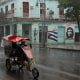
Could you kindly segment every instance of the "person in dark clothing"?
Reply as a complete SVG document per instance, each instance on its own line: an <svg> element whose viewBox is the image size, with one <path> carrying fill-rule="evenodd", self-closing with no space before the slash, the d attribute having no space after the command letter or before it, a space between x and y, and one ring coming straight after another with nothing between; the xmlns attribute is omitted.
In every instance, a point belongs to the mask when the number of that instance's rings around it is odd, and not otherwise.
<svg viewBox="0 0 80 80"><path fill-rule="evenodd" d="M21 43L18 48L16 53L17 57L22 57L24 58L22 59L27 61L27 58L23 50L21 49L25 46L28 46L24 44L26 43L25 42L21 42Z"/></svg>
<svg viewBox="0 0 80 80"><path fill-rule="evenodd" d="M21 47L28 46L24 43L26 42L24 41L23 42L22 41L20 45Z"/></svg>
<svg viewBox="0 0 80 80"><path fill-rule="evenodd" d="M16 42L12 42L12 48L16 49L17 47L17 46Z"/></svg>
<svg viewBox="0 0 80 80"><path fill-rule="evenodd" d="M12 46L11 53L8 55L11 57L15 57L15 53L16 53L17 46L16 42L12 42Z"/></svg>

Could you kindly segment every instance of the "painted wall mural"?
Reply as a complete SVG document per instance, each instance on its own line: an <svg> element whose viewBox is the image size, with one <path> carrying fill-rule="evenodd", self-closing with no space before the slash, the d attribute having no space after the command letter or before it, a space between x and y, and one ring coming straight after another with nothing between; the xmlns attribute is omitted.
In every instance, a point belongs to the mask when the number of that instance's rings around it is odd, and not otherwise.
<svg viewBox="0 0 80 80"><path fill-rule="evenodd" d="M65 26L65 38L71 40L69 39L74 40L75 36L75 25L73 24L67 23Z"/></svg>
<svg viewBox="0 0 80 80"><path fill-rule="evenodd" d="M37 24L32 24L32 42L35 43L39 43L39 28Z"/></svg>
<svg viewBox="0 0 80 80"><path fill-rule="evenodd" d="M35 41L38 33L38 32L36 28L34 28L34 39Z"/></svg>
<svg viewBox="0 0 80 80"><path fill-rule="evenodd" d="M48 29L48 39L52 40L57 42L58 40L58 33L57 26L50 26Z"/></svg>
<svg viewBox="0 0 80 80"><path fill-rule="evenodd" d="M54 31L48 31L48 39L50 39L55 41L59 40L57 39L58 37L58 32L53 30Z"/></svg>

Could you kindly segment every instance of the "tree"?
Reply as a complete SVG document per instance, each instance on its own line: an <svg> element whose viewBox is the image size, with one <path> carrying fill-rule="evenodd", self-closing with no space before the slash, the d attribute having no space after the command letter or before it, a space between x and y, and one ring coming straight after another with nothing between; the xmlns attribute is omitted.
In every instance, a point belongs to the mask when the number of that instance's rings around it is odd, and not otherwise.
<svg viewBox="0 0 80 80"><path fill-rule="evenodd" d="M71 18L72 20L76 20L78 25L79 33L80 35L80 21L79 23L80 19L80 0L76 1L78 0L58 0L59 4L58 7L64 7L65 10L66 8L66 13L64 14L66 18Z"/></svg>

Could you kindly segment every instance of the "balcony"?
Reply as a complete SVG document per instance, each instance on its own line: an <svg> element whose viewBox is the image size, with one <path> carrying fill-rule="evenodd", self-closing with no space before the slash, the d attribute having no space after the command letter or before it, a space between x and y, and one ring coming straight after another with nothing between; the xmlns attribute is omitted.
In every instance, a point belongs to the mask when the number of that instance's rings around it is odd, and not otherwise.
<svg viewBox="0 0 80 80"><path fill-rule="evenodd" d="M15 22L15 20L18 21L40 21L40 22L44 21L48 22L55 21L53 22L61 21L65 21L65 19L64 15L57 15L49 16L51 15L43 16L45 15L40 15L40 17L36 17L36 14L34 17L30 17L29 14L25 13L23 13L23 16L17 17L15 17L14 12L15 12L13 8L12 10L7 11L6 15L7 19L12 20L10 19L14 19Z"/></svg>
<svg viewBox="0 0 80 80"><path fill-rule="evenodd" d="M6 16L8 18L13 18L14 16L14 9L7 11Z"/></svg>
<svg viewBox="0 0 80 80"><path fill-rule="evenodd" d="M62 20L60 19L65 19L64 15L59 15L59 19Z"/></svg>
<svg viewBox="0 0 80 80"><path fill-rule="evenodd" d="M27 13L23 13L23 17L29 17L29 14Z"/></svg>

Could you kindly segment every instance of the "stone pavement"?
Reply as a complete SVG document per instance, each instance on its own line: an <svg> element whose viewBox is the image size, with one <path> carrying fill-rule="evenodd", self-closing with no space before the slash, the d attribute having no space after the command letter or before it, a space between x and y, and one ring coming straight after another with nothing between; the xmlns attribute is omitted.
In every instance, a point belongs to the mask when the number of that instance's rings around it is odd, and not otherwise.
<svg viewBox="0 0 80 80"><path fill-rule="evenodd" d="M80 44L55 44L51 45L47 45L47 47L53 49L53 48L56 49L60 49L73 50L80 50Z"/></svg>

